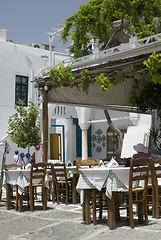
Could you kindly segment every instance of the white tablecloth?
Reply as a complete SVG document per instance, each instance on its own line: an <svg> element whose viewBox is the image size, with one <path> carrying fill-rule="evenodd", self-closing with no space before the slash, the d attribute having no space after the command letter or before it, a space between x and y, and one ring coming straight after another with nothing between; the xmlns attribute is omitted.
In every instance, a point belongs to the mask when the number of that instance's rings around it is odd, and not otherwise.
<svg viewBox="0 0 161 240"><path fill-rule="evenodd" d="M18 193L22 195L24 191L24 188L28 186L30 182L30 169L25 169L19 170L21 169L10 169L6 171L5 170L3 182L3 185L6 189L7 184L9 184L13 186L18 186ZM49 188L49 177L48 173L46 173L45 180L45 187Z"/></svg>
<svg viewBox="0 0 161 240"><path fill-rule="evenodd" d="M100 166L102 167L98 167L83 169L79 169L81 173L83 173L85 176L89 181L92 185L100 191L101 191L102 188L106 180L109 175L110 171L112 171L115 175L122 183L124 185L127 187L128 185L129 176L129 172L130 168L128 167L120 167L112 168L104 167Z"/></svg>
<svg viewBox="0 0 161 240"><path fill-rule="evenodd" d="M80 175L77 186L76 187L77 191L80 193L81 197L81 201L82 203L83 194L83 190L86 189L95 189L96 187L100 192L102 188L106 188L106 194L110 199L112 196L112 191L119 191L123 189L127 189L128 188L129 180L129 174L130 168L128 167L119 167L115 168L101 167L93 167L95 168L80 169Z"/></svg>

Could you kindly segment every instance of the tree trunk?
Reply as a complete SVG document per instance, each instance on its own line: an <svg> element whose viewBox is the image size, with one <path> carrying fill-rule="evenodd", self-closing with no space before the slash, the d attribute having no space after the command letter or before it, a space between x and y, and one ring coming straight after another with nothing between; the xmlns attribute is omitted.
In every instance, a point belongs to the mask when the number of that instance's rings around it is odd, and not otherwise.
<svg viewBox="0 0 161 240"><path fill-rule="evenodd" d="M106 110L104 110L105 115L108 123L111 128L116 132L117 132L118 135L121 141L123 141L123 135L120 130L116 127L114 125L112 122L111 118L108 111Z"/></svg>

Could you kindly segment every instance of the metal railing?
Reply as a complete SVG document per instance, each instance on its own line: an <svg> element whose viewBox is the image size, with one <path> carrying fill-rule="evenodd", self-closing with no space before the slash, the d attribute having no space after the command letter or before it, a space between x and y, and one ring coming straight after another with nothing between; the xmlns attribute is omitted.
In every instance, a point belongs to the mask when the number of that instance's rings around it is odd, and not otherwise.
<svg viewBox="0 0 161 240"><path fill-rule="evenodd" d="M85 56L75 59L71 59L66 60L63 62L64 66L68 65L72 65L71 66L73 70L81 68L85 66L90 66L102 63L103 62L107 62L109 57L114 57L113 60L119 58L119 54L121 59L121 53L132 52L132 50L139 49L147 47L152 47L155 45L153 44L161 43L161 33L154 35L141 39L137 39L133 40L131 37L130 42L105 50L89 55ZM49 66L41 69L35 76L35 78L41 77L47 74L49 68L51 68L54 66ZM139 51L138 54L139 56Z"/></svg>

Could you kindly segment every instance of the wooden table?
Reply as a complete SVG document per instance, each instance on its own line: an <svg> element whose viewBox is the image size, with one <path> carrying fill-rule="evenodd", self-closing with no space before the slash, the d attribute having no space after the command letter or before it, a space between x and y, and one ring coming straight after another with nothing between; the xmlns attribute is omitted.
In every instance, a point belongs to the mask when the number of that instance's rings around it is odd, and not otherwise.
<svg viewBox="0 0 161 240"><path fill-rule="evenodd" d="M114 229L115 227L116 210L115 207L115 196L116 192L121 191L119 190L127 189L128 185L129 176L129 172L130 168L128 166L127 168L123 167L112 168L102 167L98 167L96 168L80 169L80 175L76 189L80 194L85 193L82 195L84 195L81 199L81 203L85 203L85 217L83 218L87 224L91 223L90 212L90 193L91 189L96 189L100 191L101 191L101 189L105 188L106 195L108 200L108 225L110 229Z"/></svg>
<svg viewBox="0 0 161 240"><path fill-rule="evenodd" d="M12 186L18 186L18 198L19 196L18 209L20 211L22 211L23 205L23 198L24 188L28 186L29 186L30 180L30 169L21 169L23 170L17 169L10 169L5 172L3 184L6 189L7 208L9 210L11 207L10 191ZM72 194L73 204L75 204L77 203L76 196L77 192L76 191L76 187L78 179L78 174L76 166L72 166L70 167L66 167L67 171L67 176L71 178L72 178L72 183L73 189ZM46 190L45 196L47 196L47 190L49 187L49 180L48 175L46 175L45 186L45 192ZM47 199L45 199L46 204L47 206ZM17 209L17 206L14 207Z"/></svg>
<svg viewBox="0 0 161 240"><path fill-rule="evenodd" d="M17 192L16 196L18 196L18 210L16 205L15 208L17 210L22 211L23 203L23 198L24 188L30 185L30 169L21 169L23 170L17 169L10 169L6 171L5 171L3 183L3 185L6 189L7 208L9 210L11 207L11 202L10 193L11 187L17 186ZM47 196L47 192L47 188L49 188L49 179L47 174L46 173L45 184L45 189L46 193L45 196ZM47 197L46 197L44 201L47 207Z"/></svg>

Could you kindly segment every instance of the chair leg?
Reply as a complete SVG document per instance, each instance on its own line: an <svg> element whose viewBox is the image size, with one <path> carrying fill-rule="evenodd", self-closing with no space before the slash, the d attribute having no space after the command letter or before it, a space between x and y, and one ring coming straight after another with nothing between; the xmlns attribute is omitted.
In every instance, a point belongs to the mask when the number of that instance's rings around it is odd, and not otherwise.
<svg viewBox="0 0 161 240"><path fill-rule="evenodd" d="M47 189L45 186L42 190L43 196L42 203L43 201L43 210L46 210L47 208Z"/></svg>
<svg viewBox="0 0 161 240"><path fill-rule="evenodd" d="M155 204L156 212L156 219L159 219L160 215L159 213L160 207L158 206L160 206L159 202L159 198L157 196L156 198L156 206Z"/></svg>
<svg viewBox="0 0 161 240"><path fill-rule="evenodd" d="M148 208L147 203L147 199L146 197L145 202L143 207L144 209L145 221L145 225L148 225Z"/></svg>
<svg viewBox="0 0 161 240"><path fill-rule="evenodd" d="M30 207L30 201L29 197L30 199L29 194L29 187L26 188L26 193L27 197L28 207Z"/></svg>
<svg viewBox="0 0 161 240"><path fill-rule="evenodd" d="M136 227L134 225L133 212L133 204L132 195L129 195L129 212L130 224L131 228L132 228Z"/></svg>
<svg viewBox="0 0 161 240"><path fill-rule="evenodd" d="M155 190L153 186L152 189L152 217L155 218L156 216L156 203Z"/></svg>
<svg viewBox="0 0 161 240"><path fill-rule="evenodd" d="M18 191L18 187L16 185L16 197L15 208L16 212L18 210L18 206L19 196Z"/></svg>
<svg viewBox="0 0 161 240"><path fill-rule="evenodd" d="M52 200L54 204L55 201L55 185L53 180L53 187Z"/></svg>
<svg viewBox="0 0 161 240"><path fill-rule="evenodd" d="M34 205L34 196L32 195L34 195L33 191L33 187L31 185L30 190L30 211L33 211Z"/></svg>
<svg viewBox="0 0 161 240"><path fill-rule="evenodd" d="M138 223L143 223L143 202L140 202L139 204L139 200L143 199L143 192L138 192L137 195L138 204L137 208L139 209L137 209L138 213Z"/></svg>
<svg viewBox="0 0 161 240"><path fill-rule="evenodd" d="M68 185L66 185L66 197L65 195L66 199L66 206L68 204L68 200L69 194L68 189Z"/></svg>
<svg viewBox="0 0 161 240"><path fill-rule="evenodd" d="M7 184L6 194L7 202L7 209L8 211L11 207L11 197L10 194L11 196L10 192L11 188L10 190L11 187L10 184Z"/></svg>
<svg viewBox="0 0 161 240"><path fill-rule="evenodd" d="M56 189L57 200L57 204L59 204L59 197L60 193L59 195L59 190L60 189ZM57 187L59 188L59 186Z"/></svg>

